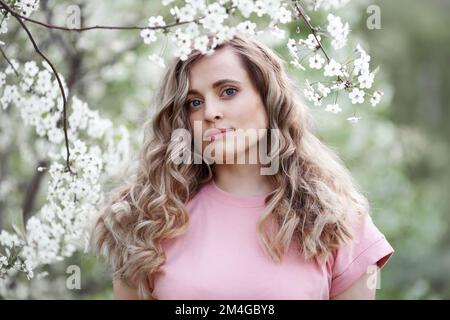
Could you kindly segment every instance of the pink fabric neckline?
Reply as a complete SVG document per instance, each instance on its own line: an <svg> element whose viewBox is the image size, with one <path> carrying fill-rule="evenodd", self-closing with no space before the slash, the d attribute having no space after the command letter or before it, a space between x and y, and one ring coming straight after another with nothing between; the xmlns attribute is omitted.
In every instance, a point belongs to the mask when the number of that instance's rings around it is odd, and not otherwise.
<svg viewBox="0 0 450 320"><path fill-rule="evenodd" d="M217 186L213 179L204 187L207 193L217 199L226 204L239 207L264 207L266 197L270 194L265 194L253 196L245 196L233 194L223 190Z"/></svg>

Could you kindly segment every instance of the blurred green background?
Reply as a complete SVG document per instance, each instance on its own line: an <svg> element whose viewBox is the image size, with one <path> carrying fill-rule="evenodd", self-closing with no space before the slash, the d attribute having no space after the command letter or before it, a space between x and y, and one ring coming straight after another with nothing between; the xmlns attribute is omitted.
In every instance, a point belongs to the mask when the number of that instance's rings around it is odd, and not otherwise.
<svg viewBox="0 0 450 320"><path fill-rule="evenodd" d="M450 168L449 164L450 56L450 0L355 1L348 5L354 9L341 9L338 13L352 21L352 34L360 38L364 47L372 56L371 67L381 66L376 84L385 92L384 101L374 109L368 103L361 106L344 105L342 115L331 115L316 107L312 107L319 136L339 153L360 184L372 207L374 221L395 249L395 253L382 271L381 288L376 295L380 299L450 299ZM144 45L137 32L100 30L81 34L52 31L33 26L29 27L39 40L41 46L66 78L71 92L114 121L124 124L137 135L143 120L151 115L150 101L162 71L147 59L148 54L161 52L165 41L160 41L151 47ZM113 297L110 276L104 264L90 256L79 253L65 261L43 268L50 273L48 277L30 280L18 278L3 298L17 298L108 299ZM166 9L156 1L87 2L75 1L41 1L41 10L33 17L56 24L63 24L67 5L76 4L81 7L83 25L104 24L129 25L145 23L150 15L167 14ZM18 135L8 136L9 146L0 152L0 178L13 181L8 193L0 198L0 226L6 228L13 215L20 211L37 161L41 160L32 147L34 137L32 131L25 131L31 145L24 146ZM4 50L19 61L27 61L35 57L29 43L16 24L11 24L12 31L7 35L13 39ZM81 267L82 282L80 290L66 290L66 266L75 264ZM366 26L366 9L369 4L375 4L381 8L381 29L369 30ZM33 201L33 209L37 210L45 200L46 181L43 177L38 197ZM344 119L355 110L363 119L356 125L351 125ZM290 61L283 41L272 46L285 60ZM289 67L289 71L303 86L305 75ZM305 36L305 28L298 36L293 25L290 37ZM133 140L135 151L141 139L137 138ZM24 126L18 118L17 127ZM0 134L7 135L4 127ZM23 150L29 150L26 158Z"/></svg>

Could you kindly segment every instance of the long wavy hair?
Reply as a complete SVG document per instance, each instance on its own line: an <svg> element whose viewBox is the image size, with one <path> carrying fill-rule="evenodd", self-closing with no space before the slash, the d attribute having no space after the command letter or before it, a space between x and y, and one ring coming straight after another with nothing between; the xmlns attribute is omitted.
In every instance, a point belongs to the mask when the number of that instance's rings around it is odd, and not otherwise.
<svg viewBox="0 0 450 320"><path fill-rule="evenodd" d="M351 175L334 151L322 143L313 133L313 123L307 106L303 104L297 94L299 90L285 72L285 62L267 46L243 35L237 35L217 45L216 50L226 46L232 48L242 62L260 94L268 116L270 129L279 129L278 157L281 170L269 177L276 189L265 198L265 207L256 226L264 252L275 262L280 262L293 241L298 245L299 253L306 259L319 259L323 262L334 251L354 238L350 216L369 214L369 204ZM206 164L178 164L167 160L173 149L172 132L178 128L192 130L185 105L189 86L189 72L193 63L202 58L202 54L195 49L185 61L176 58L165 72L155 100L157 108L153 117L145 123L144 139L133 175L112 192L93 229L92 244L96 252L105 255L113 272L113 276L136 288L141 299L159 299L153 294L154 278L165 259L162 240L178 237L188 229L189 217L186 205L197 193L203 184L213 179L213 168ZM276 222L274 232L267 232L269 218Z"/></svg>

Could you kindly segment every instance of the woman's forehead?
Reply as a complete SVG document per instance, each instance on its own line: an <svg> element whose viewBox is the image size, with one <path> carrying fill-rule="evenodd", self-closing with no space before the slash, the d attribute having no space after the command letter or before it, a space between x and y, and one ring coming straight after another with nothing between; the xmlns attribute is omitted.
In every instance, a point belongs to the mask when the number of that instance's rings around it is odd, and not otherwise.
<svg viewBox="0 0 450 320"><path fill-rule="evenodd" d="M210 85L220 80L229 79L244 83L249 80L245 68L244 69L238 55L230 49L224 48L216 51L210 56L204 56L194 63L194 65L190 68L189 77L189 81L192 88L195 89L199 86Z"/></svg>

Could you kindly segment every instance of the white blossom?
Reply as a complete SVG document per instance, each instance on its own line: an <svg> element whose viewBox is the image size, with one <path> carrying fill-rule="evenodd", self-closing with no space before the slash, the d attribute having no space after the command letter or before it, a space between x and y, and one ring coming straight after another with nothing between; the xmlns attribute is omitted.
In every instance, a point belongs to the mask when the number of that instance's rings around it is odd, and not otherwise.
<svg viewBox="0 0 450 320"><path fill-rule="evenodd" d="M7 266L8 265L8 261L7 257L4 256L0 256L0 268L3 268L3 266Z"/></svg>
<svg viewBox="0 0 450 320"><path fill-rule="evenodd" d="M297 57L298 47L297 49L296 40L291 38L290 38L287 43L287 47L291 56L296 57Z"/></svg>
<svg viewBox="0 0 450 320"><path fill-rule="evenodd" d="M254 7L255 9L254 2L251 0L235 0L234 3L237 7L241 13L245 18L249 18L252 12L254 12Z"/></svg>
<svg viewBox="0 0 450 320"><path fill-rule="evenodd" d="M170 9L170 13L177 19L182 22L193 20L195 15L196 11L190 4L186 4L185 6L181 8L181 9L176 6Z"/></svg>
<svg viewBox="0 0 450 320"><path fill-rule="evenodd" d="M174 55L178 57L182 60L186 60L188 55L191 53L192 49L191 47L192 41L189 34L184 33L181 29L177 29L177 30L173 36L173 38L176 42L177 46L175 49Z"/></svg>
<svg viewBox="0 0 450 320"><path fill-rule="evenodd" d="M207 36L205 35L206 36L202 36L195 39L194 44L194 49L198 50L204 54L208 51L208 50L207 46L209 41Z"/></svg>
<svg viewBox="0 0 450 320"><path fill-rule="evenodd" d="M358 78L359 83L359 87L363 89L363 88L367 88L367 89L371 88L374 81L374 76L376 76L372 73L362 73Z"/></svg>
<svg viewBox="0 0 450 320"><path fill-rule="evenodd" d="M188 38L192 39L198 37L200 33L198 25L194 23L189 23L185 29L184 28L184 33L186 34Z"/></svg>
<svg viewBox="0 0 450 320"><path fill-rule="evenodd" d="M277 12L277 19L283 24L291 22L292 18L291 13L291 11L286 9L285 7L280 7L278 11Z"/></svg>
<svg viewBox="0 0 450 320"><path fill-rule="evenodd" d="M353 117L348 117L346 120L352 123L357 123L361 118L362 120L362 117L352 116Z"/></svg>
<svg viewBox="0 0 450 320"><path fill-rule="evenodd" d="M190 4L192 8L193 8L200 11L204 10L206 7L206 1L204 0L186 0L186 3Z"/></svg>
<svg viewBox="0 0 450 320"><path fill-rule="evenodd" d="M347 23L344 24L341 19L341 18L330 13L327 17L328 21L327 30L330 34L332 38L332 46L336 49L340 49L345 46L350 29L349 28L349 24Z"/></svg>
<svg viewBox="0 0 450 320"><path fill-rule="evenodd" d="M19 68L19 64L14 58L10 59L10 65L9 63L5 70L5 74L8 75L14 73L14 70L18 70Z"/></svg>
<svg viewBox="0 0 450 320"><path fill-rule="evenodd" d="M256 24L252 22L248 21L244 21L246 22L239 23L236 28L236 29L242 33L252 35L256 34L255 33Z"/></svg>
<svg viewBox="0 0 450 320"><path fill-rule="evenodd" d="M162 16L151 16L149 19L148 27L155 27L164 26L166 25Z"/></svg>
<svg viewBox="0 0 450 320"><path fill-rule="evenodd" d="M309 64L310 68L317 69L321 69L325 61L325 60L321 55L317 53L309 59Z"/></svg>
<svg viewBox="0 0 450 320"><path fill-rule="evenodd" d="M20 14L26 17L28 17L35 11L39 8L39 0L18 0L15 4L16 7L20 9L19 10Z"/></svg>
<svg viewBox="0 0 450 320"><path fill-rule="evenodd" d="M262 17L263 15L267 13L266 6L266 5L265 1L261 0L257 0L254 5L254 12L256 13L258 17Z"/></svg>
<svg viewBox="0 0 450 320"><path fill-rule="evenodd" d="M306 83L306 87L303 92L304 92L304 96L310 101L314 103L315 106L319 106L322 104L321 95L317 92L315 90L312 86L308 80L306 80L305 83Z"/></svg>
<svg viewBox="0 0 450 320"><path fill-rule="evenodd" d="M299 63L298 59L294 59L289 62L294 66L294 67L303 71L307 70L306 69L303 65L300 64L302 63Z"/></svg>
<svg viewBox="0 0 450 320"><path fill-rule="evenodd" d="M4 247L11 248L14 246L19 246L24 243L23 242L16 234L12 234L4 230L3 229L0 233L0 244Z"/></svg>
<svg viewBox="0 0 450 320"><path fill-rule="evenodd" d="M52 74L47 70L43 70L38 73L36 82L35 87L36 92L43 95L50 91L52 87L52 80L51 82Z"/></svg>
<svg viewBox="0 0 450 320"><path fill-rule="evenodd" d="M28 76L24 76L21 80L19 84L20 87L22 91L26 91L30 90L34 82L34 80L33 78Z"/></svg>
<svg viewBox="0 0 450 320"><path fill-rule="evenodd" d="M321 83L319 83L321 82L317 83L317 89L323 97L327 97L330 92L331 94L331 89L327 87Z"/></svg>
<svg viewBox="0 0 450 320"><path fill-rule="evenodd" d="M349 94L349 98L351 99L351 103L354 104L362 104L364 101L364 97L365 93L364 91L359 89L360 88L354 88Z"/></svg>
<svg viewBox="0 0 450 320"><path fill-rule="evenodd" d="M19 93L17 87L13 85L6 85L4 88L2 97L0 99L0 104L2 105L3 109L6 109L9 105L12 102L16 102L19 97Z"/></svg>
<svg viewBox="0 0 450 320"><path fill-rule="evenodd" d="M217 44L219 44L227 40L229 40L233 38L237 31L235 27L233 27L223 26L218 32L215 37L216 40L217 38ZM212 48L216 47L215 46L213 43Z"/></svg>
<svg viewBox="0 0 450 320"><path fill-rule="evenodd" d="M0 234L0 244L5 250L7 258L13 254L12 247L21 247L20 253L13 265L7 267L24 272L30 280L34 275L34 269L43 264L53 263L73 254L81 245L85 246L85 240L88 233L87 224L89 213L95 212L101 196L100 177L103 172L113 173L117 165L128 151L124 145L129 144L129 136L124 127L116 129L110 120L102 118L97 111L90 110L87 104L75 97L72 98L69 130L72 170L76 170L77 176L69 173L59 161L64 161L66 153L63 143L63 130L56 125L61 116L59 104L54 101L60 100L56 84L52 79L52 74L46 69L41 70L32 62L24 65L23 72L29 77L35 74L37 81L33 86L34 92L23 92L23 86L6 85L3 90L2 103L12 103L16 105L25 124L35 126L37 133L42 136L47 135L49 141L61 148L61 156L51 156L55 162L48 167L49 179L47 202L40 211L28 220L25 227L26 243L15 234L10 234L3 230ZM87 143L76 137L81 131L92 141L106 136L107 149L103 150L97 145L88 147ZM108 168L104 168L103 157L109 163ZM4 268L0 268L0 277L6 272ZM116 139L119 134L122 140ZM83 244L79 243L82 238Z"/></svg>
<svg viewBox="0 0 450 320"><path fill-rule="evenodd" d="M371 57L364 51L360 45L359 43L356 48L356 50L360 55L360 57L358 58L353 62L354 66L353 74L356 75L369 72L369 63L371 59Z"/></svg>
<svg viewBox="0 0 450 320"><path fill-rule="evenodd" d="M286 36L286 31L282 29L281 29L275 25L271 26L270 25L270 30L272 34L276 37L280 39L284 39Z"/></svg>
<svg viewBox="0 0 450 320"><path fill-rule="evenodd" d="M225 19L229 16L226 12L225 8L218 3L213 3L209 5L208 5L205 11L205 15L204 18L200 19L200 22L204 28L212 32L217 32L220 28Z"/></svg>
<svg viewBox="0 0 450 320"><path fill-rule="evenodd" d="M299 39L298 43L301 45L305 45L306 46L310 49L312 50L316 49L320 46L321 36L319 35L314 36L314 34L309 34L307 38L308 39Z"/></svg>
<svg viewBox="0 0 450 320"><path fill-rule="evenodd" d="M140 34L146 44L150 44L153 42L157 41L156 31L149 29L143 29Z"/></svg>
<svg viewBox="0 0 450 320"><path fill-rule="evenodd" d="M178 13L178 17L180 21L188 21L193 20L196 13L196 9L191 5L188 3L180 9Z"/></svg>
<svg viewBox="0 0 450 320"><path fill-rule="evenodd" d="M1 20L0 25L0 34L4 34L8 32L8 27L7 23L8 23L9 16Z"/></svg>
<svg viewBox="0 0 450 320"><path fill-rule="evenodd" d="M284 21L290 19L290 12L284 11L285 8L281 6L281 1L279 0L264 0L264 4L266 13L269 15L272 20L278 20L280 17L281 14ZM280 19L280 23L288 23L286 22L282 22Z"/></svg>
<svg viewBox="0 0 450 320"><path fill-rule="evenodd" d="M326 112L330 112L336 114L342 111L342 110L339 106L338 104L328 104L325 109Z"/></svg>
<svg viewBox="0 0 450 320"><path fill-rule="evenodd" d="M31 77L33 77L37 74L39 70L35 61L30 61L26 63L25 62L24 68L25 74L26 74Z"/></svg>
<svg viewBox="0 0 450 320"><path fill-rule="evenodd" d="M64 138L64 136L60 128L53 127L49 129L47 134L48 134L49 141L53 143L58 144L62 142Z"/></svg>
<svg viewBox="0 0 450 320"><path fill-rule="evenodd" d="M0 87L2 87L6 82L5 83L6 75L6 74L2 72L0 72Z"/></svg>
<svg viewBox="0 0 450 320"><path fill-rule="evenodd" d="M371 105L374 107L381 101L381 98L384 93L380 91L375 91L372 96L370 100Z"/></svg>
<svg viewBox="0 0 450 320"><path fill-rule="evenodd" d="M341 90L345 89L346 86L344 82L339 81L337 82L331 86L331 89L334 90Z"/></svg>
<svg viewBox="0 0 450 320"><path fill-rule="evenodd" d="M337 62L333 59L331 59L329 63L326 65L325 66L324 75L329 77L336 76L341 76L343 75L342 68L341 64Z"/></svg>

